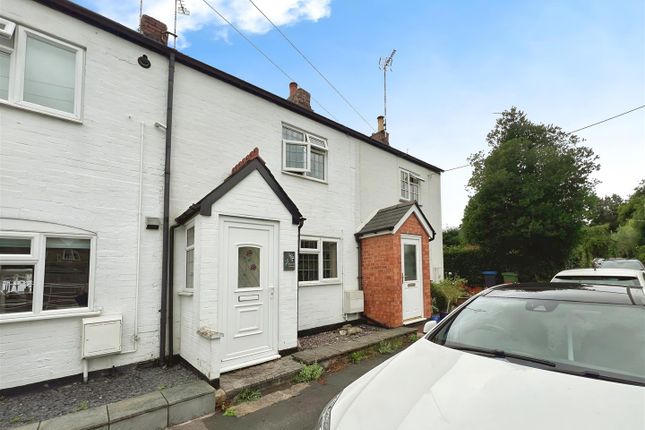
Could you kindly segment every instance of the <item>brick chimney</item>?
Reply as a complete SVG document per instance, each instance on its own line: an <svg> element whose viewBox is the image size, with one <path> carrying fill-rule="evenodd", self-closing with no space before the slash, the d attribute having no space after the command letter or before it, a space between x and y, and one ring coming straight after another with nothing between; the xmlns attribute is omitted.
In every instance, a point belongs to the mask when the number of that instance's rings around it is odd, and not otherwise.
<svg viewBox="0 0 645 430"><path fill-rule="evenodd" d="M289 85L289 96L287 100L304 108L308 110L312 111L310 101L311 97L309 92L301 88L298 88L298 84L295 82L291 82Z"/></svg>
<svg viewBox="0 0 645 430"><path fill-rule="evenodd" d="M380 115L377 117L378 127L378 132L371 134L371 138L389 146L389 134L385 130L385 123L384 116Z"/></svg>
<svg viewBox="0 0 645 430"><path fill-rule="evenodd" d="M164 45L167 45L168 37L167 26L163 23L149 16L144 14L141 18L139 31L144 35L149 38L154 40Z"/></svg>

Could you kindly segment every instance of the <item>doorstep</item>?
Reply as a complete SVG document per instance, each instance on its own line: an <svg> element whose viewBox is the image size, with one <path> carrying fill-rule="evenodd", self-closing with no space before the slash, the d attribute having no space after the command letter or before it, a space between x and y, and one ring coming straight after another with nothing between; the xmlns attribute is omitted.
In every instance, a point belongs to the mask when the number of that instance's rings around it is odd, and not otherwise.
<svg viewBox="0 0 645 430"><path fill-rule="evenodd" d="M206 382L200 381L195 383L185 384L127 399L101 406L29 424L12 430L93 430L144 429L149 430L160 429L207 415L215 412L215 389Z"/></svg>

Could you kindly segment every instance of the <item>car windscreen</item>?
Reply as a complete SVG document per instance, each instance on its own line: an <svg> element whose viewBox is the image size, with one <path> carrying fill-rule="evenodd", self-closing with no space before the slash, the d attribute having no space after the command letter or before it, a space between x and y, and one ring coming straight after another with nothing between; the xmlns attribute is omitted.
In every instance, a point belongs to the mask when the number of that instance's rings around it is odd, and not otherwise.
<svg viewBox="0 0 645 430"><path fill-rule="evenodd" d="M537 299L481 296L462 309L428 339L433 342L449 347L467 350L486 350L500 352L547 361L553 364L553 370L583 375L594 373L613 376L619 380L645 384L645 306L592 303ZM518 364L534 365L529 360Z"/></svg>
<svg viewBox="0 0 645 430"><path fill-rule="evenodd" d="M645 270L645 266L641 262L637 260L604 260L600 262L598 267L603 268L615 268L624 269L641 270Z"/></svg>
<svg viewBox="0 0 645 430"><path fill-rule="evenodd" d="M639 278L628 276L590 275L557 275L551 282L562 282L586 284L612 285L623 286L640 286Z"/></svg>

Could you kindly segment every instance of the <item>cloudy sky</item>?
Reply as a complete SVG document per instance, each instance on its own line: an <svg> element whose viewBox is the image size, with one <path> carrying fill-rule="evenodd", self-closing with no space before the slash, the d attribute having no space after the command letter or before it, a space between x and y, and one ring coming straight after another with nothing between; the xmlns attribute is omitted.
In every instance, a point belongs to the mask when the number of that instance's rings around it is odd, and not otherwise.
<svg viewBox="0 0 645 430"><path fill-rule="evenodd" d="M485 135L494 125L496 113L515 105L526 112L532 121L556 124L570 131L645 104L645 3L641 0L495 1L449 0L253 0L277 24L372 124L383 109L382 76L378 66L379 58L397 49L392 72L388 76L388 128L393 146L445 169L462 166L470 154L485 148ZM179 50L281 96L288 94L288 80L208 7L209 3L242 31L316 98L339 122L370 135L373 124L368 125L342 101L247 0L183 0L191 15L178 17ZM617 193L625 198L645 175L645 108L628 115L578 133L600 158L598 195ZM446 172L442 177L443 227L459 225L468 196L465 185L470 175L469 167ZM140 0L75 0L85 6L136 29ZM174 0L143 0L143 11L167 23L172 30ZM314 110L329 116L318 104L313 104Z"/></svg>

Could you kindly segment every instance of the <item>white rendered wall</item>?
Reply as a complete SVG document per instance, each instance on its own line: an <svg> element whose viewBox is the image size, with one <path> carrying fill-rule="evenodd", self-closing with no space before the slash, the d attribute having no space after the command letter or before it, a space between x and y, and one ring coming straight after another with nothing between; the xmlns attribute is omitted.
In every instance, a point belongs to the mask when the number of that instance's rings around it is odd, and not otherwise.
<svg viewBox="0 0 645 430"><path fill-rule="evenodd" d="M82 124L56 118L0 104L0 219L0 231L8 218L35 220L66 225L95 232L97 239L95 290L94 306L105 314L119 313L123 315L123 349L133 352L91 360L90 370L143 361L158 357L158 344L161 256L161 230L139 231L138 207L140 184L140 137L143 125L143 151L142 216L161 217L164 133L152 125L156 121L164 122L167 72L167 62L161 57L112 35L34 2L19 0L2 0L0 4L0 15L21 24L86 48L85 81ZM81 373L81 318L77 316L53 320L0 323L0 389ZM138 343L133 340L137 266L137 236L141 233L141 257L138 312ZM137 65L137 57L146 53L154 66L146 70ZM44 225L44 231L56 230L55 224Z"/></svg>
<svg viewBox="0 0 645 430"><path fill-rule="evenodd" d="M418 202L424 214L428 219L436 232L436 238L430 242L430 272L432 281L443 279L443 257L441 207L441 176L435 172L372 146L364 144L360 146L360 205L356 206L360 208L359 223L364 223L379 209L400 203L400 169L408 170L417 174L424 179L420 186L419 198ZM395 139L390 139L394 143Z"/></svg>
<svg viewBox="0 0 645 430"><path fill-rule="evenodd" d="M358 289L357 254L354 236L356 225L355 205L356 201L358 146L364 144L337 131L179 64L176 71L174 132L173 137L173 176L171 192L171 216L177 216L221 183L230 174L230 169L256 146L269 169L306 218L301 234L305 236L321 236L341 239L339 260L343 261L341 282L331 285L300 287L299 305L300 309L299 330L331 324L343 321L342 306L342 291ZM329 161L328 182L324 184L282 172L282 123L293 126L326 138L329 146Z"/></svg>

